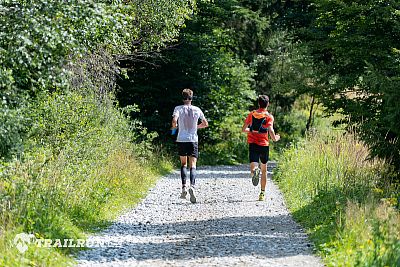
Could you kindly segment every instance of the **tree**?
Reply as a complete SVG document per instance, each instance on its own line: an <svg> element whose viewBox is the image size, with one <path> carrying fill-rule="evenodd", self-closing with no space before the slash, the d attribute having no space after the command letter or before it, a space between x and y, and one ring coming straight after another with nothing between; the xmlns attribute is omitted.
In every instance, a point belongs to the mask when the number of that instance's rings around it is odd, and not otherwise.
<svg viewBox="0 0 400 267"><path fill-rule="evenodd" d="M318 88L315 92L330 112L339 112L345 115L348 125L357 129L361 138L370 146L371 155L386 159L393 164L400 170L400 126L398 118L400 111L399 101L400 97L399 85L400 81L400 55L399 51L400 35L400 11L397 1L390 0L374 1L332 1L319 0L315 1L308 1L313 10L315 19L297 31L299 37L306 41L321 76L318 82Z"/></svg>
<svg viewBox="0 0 400 267"><path fill-rule="evenodd" d="M115 76L121 73L115 62L124 57L139 59L153 50L158 50L176 37L185 20L192 14L196 4L195 0L183 0L175 1L169 0L157 1L72 1L67 3L63 1L2 1L0 5L0 141L0 156L8 156L12 148L18 146L24 138L25 133L29 128L29 122L24 114L29 113L29 103L44 92L78 90L84 94L94 92L101 97L113 91L115 83Z"/></svg>
<svg viewBox="0 0 400 267"><path fill-rule="evenodd" d="M220 3L199 3L196 15L189 21L179 37L179 42L168 49L162 51L161 57L150 59L146 63L133 60L123 63L130 67L129 74L130 79L121 81L120 84L122 89L119 93L119 99L122 105L137 103L141 110L140 115L148 128L161 133L161 138L165 138L164 134L169 128L173 107L181 102L180 94L182 89L188 87L193 89L195 93L194 104L201 106L209 120L211 126L202 137L214 143L222 140L221 133L230 134L232 130L227 131L223 126L226 118L241 117L243 110L247 109L250 100L256 96L250 86L252 82L253 72L251 68L235 54L232 49L235 45L236 40L231 37L231 28L226 27L226 23L232 16L233 1L224 1Z"/></svg>

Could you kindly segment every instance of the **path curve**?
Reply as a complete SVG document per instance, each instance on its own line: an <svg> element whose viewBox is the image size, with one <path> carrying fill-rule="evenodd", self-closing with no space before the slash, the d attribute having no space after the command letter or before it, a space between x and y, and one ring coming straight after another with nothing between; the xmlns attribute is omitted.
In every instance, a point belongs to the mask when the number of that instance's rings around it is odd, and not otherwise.
<svg viewBox="0 0 400 267"><path fill-rule="evenodd" d="M271 181L269 173L265 202L257 201L260 187L253 187L246 164L237 166L199 166L197 172L196 189L198 203L192 204L187 200L179 199L180 187L180 177L177 171L162 178L137 207L122 215L109 228L88 239L95 244L105 241L108 247L97 247L81 252L78 256L78 266L180 266L323 266L320 259L312 254L312 245L304 232L292 218L285 206L283 198L276 185Z"/></svg>

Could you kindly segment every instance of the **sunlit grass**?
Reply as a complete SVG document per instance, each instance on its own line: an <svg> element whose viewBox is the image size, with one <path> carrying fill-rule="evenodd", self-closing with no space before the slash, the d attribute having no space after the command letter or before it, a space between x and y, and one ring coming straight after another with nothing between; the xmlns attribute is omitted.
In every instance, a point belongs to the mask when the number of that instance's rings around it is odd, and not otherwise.
<svg viewBox="0 0 400 267"><path fill-rule="evenodd" d="M15 235L22 232L35 234L36 238L59 239L72 239L85 238L87 234L101 229L110 224L111 220L124 210L133 206L145 196L148 190L159 177L172 169L172 163L161 156L156 157L149 141L134 142L135 138L128 120L118 111L111 107L106 108L91 99L73 93L65 95L56 95L43 99L37 117L43 118L36 130L39 134L32 134L32 138L27 143L29 148L22 157L0 164L0 266L65 266L74 261L70 254L79 250L74 248L37 248L31 245L25 253L19 253L13 243Z"/></svg>
<svg viewBox="0 0 400 267"><path fill-rule="evenodd" d="M135 158L129 150L118 150L108 156L110 157L88 176L72 177L64 177L66 170L54 169L50 167L37 170L44 179L38 179L37 174L32 175L34 167L21 165L15 170L31 187L24 188L22 192L14 191L14 195L10 195L11 199L10 205L14 206L13 210L2 211L2 234L0 238L0 266L24 266L25 260L34 266L62 266L74 260L67 255L77 250L64 248L58 249L47 249L31 247L26 253L22 254L17 251L12 242L14 235L21 232L34 233L41 238L61 239L68 238L85 238L86 234L104 228L123 210L131 207L143 198L149 188L156 182L157 178L172 168L170 163L162 158L158 163L154 159L142 161ZM60 167L61 162L54 162L54 166ZM82 180L77 183L78 178Z"/></svg>
<svg viewBox="0 0 400 267"><path fill-rule="evenodd" d="M279 171L275 177L284 193L286 201L294 217L306 228L320 253L328 266L398 266L400 259L399 215L397 210L390 208L396 205L396 186L390 183L391 172L389 167L381 161L368 159L368 149L351 134L335 133L326 131L327 134L317 134L307 137L305 141L285 151L279 162Z"/></svg>

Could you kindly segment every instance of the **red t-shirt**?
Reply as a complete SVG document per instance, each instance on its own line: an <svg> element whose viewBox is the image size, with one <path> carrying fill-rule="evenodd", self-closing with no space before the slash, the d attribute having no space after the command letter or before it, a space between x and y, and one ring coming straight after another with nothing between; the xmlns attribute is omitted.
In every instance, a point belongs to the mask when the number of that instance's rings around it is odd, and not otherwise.
<svg viewBox="0 0 400 267"><path fill-rule="evenodd" d="M262 146L269 146L269 144L268 133L262 133L248 132L247 137L247 141L249 144L252 143ZM260 113L265 113L267 114L266 119L266 123L262 126L266 128L273 125L273 123L274 119L272 115L268 113L266 109L260 108L255 111L255 112ZM252 115L253 111L248 114L248 115L245 121L246 126L247 125L251 125L252 123Z"/></svg>

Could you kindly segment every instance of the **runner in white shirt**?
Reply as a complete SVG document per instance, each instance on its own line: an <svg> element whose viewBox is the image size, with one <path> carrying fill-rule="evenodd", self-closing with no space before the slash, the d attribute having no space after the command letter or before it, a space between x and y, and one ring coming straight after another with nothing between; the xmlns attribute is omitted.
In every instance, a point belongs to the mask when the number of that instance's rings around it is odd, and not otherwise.
<svg viewBox="0 0 400 267"><path fill-rule="evenodd" d="M208 123L201 109L191 104L193 96L193 91L189 89L183 89L182 94L184 105L176 106L173 113L172 126L171 130L174 132L178 129L177 143L181 164L181 173L182 187L181 198L186 198L187 193L189 190L190 197L190 201L195 204L196 200L195 194L194 190L196 171L196 166L198 155L198 140L197 129L208 127ZM190 187L188 191L186 187L187 169L187 157L189 157L190 177ZM197 123L201 120L200 124Z"/></svg>

